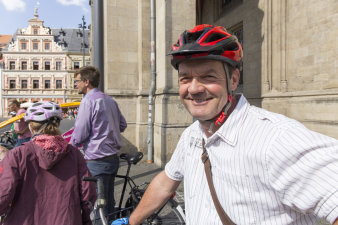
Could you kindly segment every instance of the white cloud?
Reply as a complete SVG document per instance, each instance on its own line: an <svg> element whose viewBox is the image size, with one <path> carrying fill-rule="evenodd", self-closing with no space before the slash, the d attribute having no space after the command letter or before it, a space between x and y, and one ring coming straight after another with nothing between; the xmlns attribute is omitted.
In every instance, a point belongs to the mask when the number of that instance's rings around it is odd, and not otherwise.
<svg viewBox="0 0 338 225"><path fill-rule="evenodd" d="M6 10L11 11L25 11L26 5L26 3L22 0L0 0L6 9Z"/></svg>
<svg viewBox="0 0 338 225"><path fill-rule="evenodd" d="M85 4L88 4L88 0L57 0L57 2L61 3L63 5L73 5L82 7L83 10L87 12L88 10L85 6Z"/></svg>

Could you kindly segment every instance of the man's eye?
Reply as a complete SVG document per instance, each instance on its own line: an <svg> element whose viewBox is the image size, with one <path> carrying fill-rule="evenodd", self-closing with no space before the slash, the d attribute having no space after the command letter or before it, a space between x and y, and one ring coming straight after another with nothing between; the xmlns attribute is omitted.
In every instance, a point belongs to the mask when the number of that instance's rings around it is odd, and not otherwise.
<svg viewBox="0 0 338 225"><path fill-rule="evenodd" d="M191 79L190 77L180 77L179 80L181 82L185 82Z"/></svg>
<svg viewBox="0 0 338 225"><path fill-rule="evenodd" d="M211 75L208 75L203 78L207 79L215 79L215 76Z"/></svg>

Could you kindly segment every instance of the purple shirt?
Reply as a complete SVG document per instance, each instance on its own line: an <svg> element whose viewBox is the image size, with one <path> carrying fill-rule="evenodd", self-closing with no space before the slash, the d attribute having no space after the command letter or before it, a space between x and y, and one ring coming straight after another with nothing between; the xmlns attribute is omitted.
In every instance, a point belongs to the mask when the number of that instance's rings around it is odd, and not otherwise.
<svg viewBox="0 0 338 225"><path fill-rule="evenodd" d="M14 127L15 131L23 131L25 128L26 130L23 134L19 134L18 137L19 139L23 139L26 138L31 137L31 133L29 129L28 128L28 123L25 122L24 119L23 117L22 119L18 120L15 122L14 123ZM17 115L20 115L26 112L26 110L24 109L19 109L17 113Z"/></svg>
<svg viewBox="0 0 338 225"><path fill-rule="evenodd" d="M78 115L75 124L74 131L72 135L71 142L72 145L77 146L84 145L85 159L90 160L101 158L115 154L120 150L121 144L121 137L120 132L123 132L127 126L126 120L121 113L117 104L116 101L96 88L94 88L87 93L82 100L78 111Z"/></svg>

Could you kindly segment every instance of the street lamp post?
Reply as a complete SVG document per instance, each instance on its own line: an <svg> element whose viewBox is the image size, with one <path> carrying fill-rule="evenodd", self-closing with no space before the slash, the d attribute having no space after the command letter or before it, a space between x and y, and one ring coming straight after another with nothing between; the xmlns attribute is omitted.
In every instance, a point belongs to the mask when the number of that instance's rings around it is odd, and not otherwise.
<svg viewBox="0 0 338 225"><path fill-rule="evenodd" d="M84 15L82 18L82 22L83 23L79 24L79 28L82 28L82 39L81 48L83 55L83 65L81 66L85 66L85 29L87 28L85 20L85 19Z"/></svg>

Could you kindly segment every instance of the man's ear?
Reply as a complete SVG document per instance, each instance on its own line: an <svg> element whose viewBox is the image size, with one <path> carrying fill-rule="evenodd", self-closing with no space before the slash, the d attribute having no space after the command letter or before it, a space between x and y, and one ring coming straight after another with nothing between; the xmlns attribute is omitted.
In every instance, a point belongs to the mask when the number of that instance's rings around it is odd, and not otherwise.
<svg viewBox="0 0 338 225"><path fill-rule="evenodd" d="M87 80L82 81L84 82L86 87L88 87L90 84L89 80L85 79Z"/></svg>
<svg viewBox="0 0 338 225"><path fill-rule="evenodd" d="M233 71L232 76L230 81L230 85L231 91L235 91L239 84L240 77L240 73L238 68L237 68Z"/></svg>

